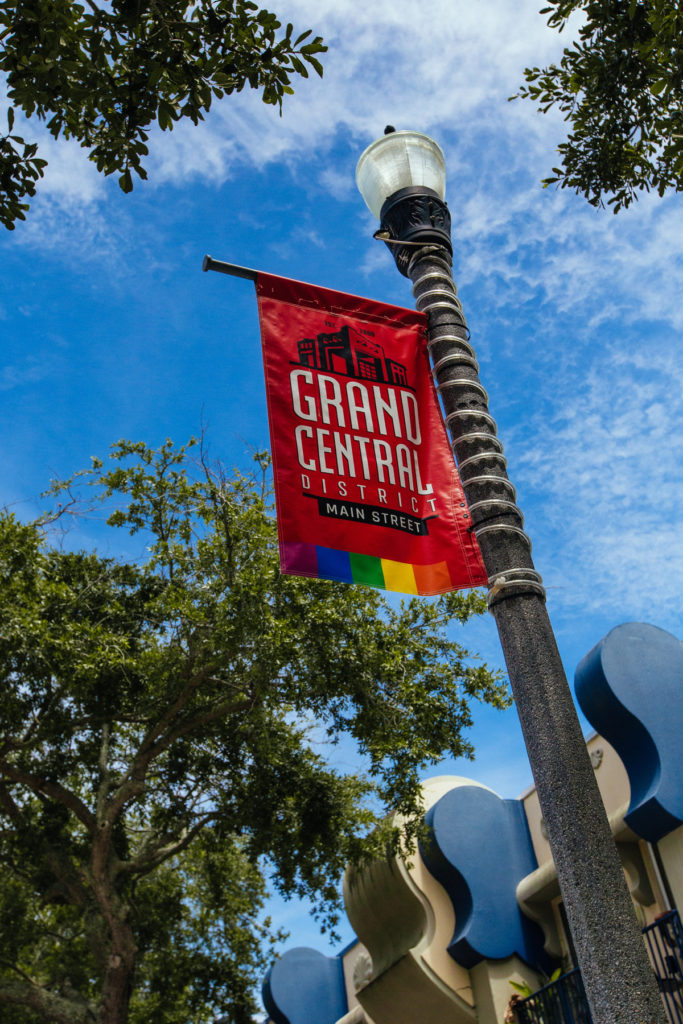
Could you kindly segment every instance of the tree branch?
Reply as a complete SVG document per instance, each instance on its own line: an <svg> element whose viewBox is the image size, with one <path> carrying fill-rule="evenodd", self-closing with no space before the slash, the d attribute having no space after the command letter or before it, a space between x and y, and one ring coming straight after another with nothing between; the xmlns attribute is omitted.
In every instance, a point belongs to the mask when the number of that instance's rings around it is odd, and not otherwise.
<svg viewBox="0 0 683 1024"><path fill-rule="evenodd" d="M45 863L50 869L60 885L67 891L74 905L84 908L87 904L87 894L75 868L67 853L62 849L50 844L42 855Z"/></svg>
<svg viewBox="0 0 683 1024"><path fill-rule="evenodd" d="M50 1024L90 1024L97 1019L94 1006L53 994L30 980L10 979L0 979L0 1004L18 1005L30 1008Z"/></svg>
<svg viewBox="0 0 683 1024"><path fill-rule="evenodd" d="M203 725L209 724L217 719L239 711L253 708L254 702L245 698L239 701L227 701L213 706L204 712L199 710L185 719L178 728L169 733L158 742L154 749L154 756L157 756L178 739Z"/></svg>
<svg viewBox="0 0 683 1024"><path fill-rule="evenodd" d="M245 700L238 702L226 702L214 706L210 711L197 713L189 717L177 728L164 736L151 748L147 750L144 756L136 756L134 762L126 776L126 780L118 789L114 797L107 807L107 820L109 824L114 821L122 809L131 798L137 796L144 790L146 773L150 763L178 739L198 728L224 716L252 706L252 702Z"/></svg>
<svg viewBox="0 0 683 1024"><path fill-rule="evenodd" d="M191 676L175 701L163 716L147 733L134 756L130 767L121 780L115 794L107 805L107 822L112 823L130 798L140 794L144 786L144 778L150 762L168 747L173 741L187 732L187 728L177 729L164 735L167 729L187 704L191 696L203 681L210 677L210 670L208 667Z"/></svg>
<svg viewBox="0 0 683 1024"><path fill-rule="evenodd" d="M0 806L11 819L16 822L22 822L23 815L21 810L12 797L12 795L4 784L0 781Z"/></svg>
<svg viewBox="0 0 683 1024"><path fill-rule="evenodd" d="M173 704L143 739L135 759L144 758L148 750L154 748L155 741L160 737L178 714L186 705L191 696L203 681L211 676L210 669L207 667L190 677Z"/></svg>
<svg viewBox="0 0 683 1024"><path fill-rule="evenodd" d="M179 839L164 846L157 846L147 850L137 858L127 862L122 868L122 873L131 875L135 874L140 876L148 873L170 858L183 851L210 821L216 818L216 811L205 815L190 829L184 831Z"/></svg>
<svg viewBox="0 0 683 1024"><path fill-rule="evenodd" d="M96 817L98 822L102 820L111 783L111 778L108 765L109 757L110 734L111 728L109 722L104 722L102 728L102 737L98 765L100 773L100 781L98 786L96 802Z"/></svg>
<svg viewBox="0 0 683 1024"><path fill-rule="evenodd" d="M0 765L0 771L10 780L27 786L37 794L43 794L55 800L68 808L92 834L96 824L96 818L83 802L73 793L60 784L22 770L2 761Z"/></svg>

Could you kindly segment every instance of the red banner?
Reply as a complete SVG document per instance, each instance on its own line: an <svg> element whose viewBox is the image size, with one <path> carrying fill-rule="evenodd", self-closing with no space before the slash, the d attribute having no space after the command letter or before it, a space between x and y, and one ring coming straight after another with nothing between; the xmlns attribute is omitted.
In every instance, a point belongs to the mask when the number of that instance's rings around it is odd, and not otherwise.
<svg viewBox="0 0 683 1024"><path fill-rule="evenodd" d="M426 345L426 318L420 313L293 281L259 273L257 283L276 494L281 566L284 573L366 584L410 594L429 595L486 584L485 573L432 380Z"/></svg>

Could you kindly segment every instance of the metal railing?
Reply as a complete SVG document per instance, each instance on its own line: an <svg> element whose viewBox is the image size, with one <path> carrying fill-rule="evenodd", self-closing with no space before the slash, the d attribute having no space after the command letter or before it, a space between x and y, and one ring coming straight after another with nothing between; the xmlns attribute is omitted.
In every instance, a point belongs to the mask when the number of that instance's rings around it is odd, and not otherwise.
<svg viewBox="0 0 683 1024"><path fill-rule="evenodd" d="M683 929L678 911L673 909L642 930L658 984L671 1024L683 1024Z"/></svg>
<svg viewBox="0 0 683 1024"><path fill-rule="evenodd" d="M518 1024L593 1024L579 969L575 968L518 1003L515 1008Z"/></svg>
<svg viewBox="0 0 683 1024"><path fill-rule="evenodd" d="M644 938L670 1023L683 1024L683 927L677 910L671 910L643 929ZM575 968L516 1004L515 1011L519 1024L593 1024L579 969Z"/></svg>

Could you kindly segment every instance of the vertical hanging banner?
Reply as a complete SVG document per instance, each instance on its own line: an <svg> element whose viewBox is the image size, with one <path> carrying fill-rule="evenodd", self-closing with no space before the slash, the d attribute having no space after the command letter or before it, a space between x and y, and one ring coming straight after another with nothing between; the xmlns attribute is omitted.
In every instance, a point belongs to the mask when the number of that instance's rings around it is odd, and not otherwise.
<svg viewBox="0 0 683 1024"><path fill-rule="evenodd" d="M426 317L421 313L259 272L256 283L262 339L273 463L282 573L370 585L407 594L432 595L486 584L487 577L470 523L467 505L448 441L431 374L426 343Z"/></svg>

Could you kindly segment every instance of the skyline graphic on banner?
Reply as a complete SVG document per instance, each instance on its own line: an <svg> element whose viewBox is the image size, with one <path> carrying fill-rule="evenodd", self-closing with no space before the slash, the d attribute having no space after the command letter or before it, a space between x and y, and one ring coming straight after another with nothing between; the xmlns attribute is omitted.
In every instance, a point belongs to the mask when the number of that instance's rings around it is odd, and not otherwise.
<svg viewBox="0 0 683 1024"><path fill-rule="evenodd" d="M317 339L305 338L296 343L300 365L360 379L391 383L410 387L405 366L397 361L387 357L382 347L364 336L368 331L359 331L351 325L345 324L336 332L318 334ZM357 337L356 346L352 345L350 338L352 331Z"/></svg>

